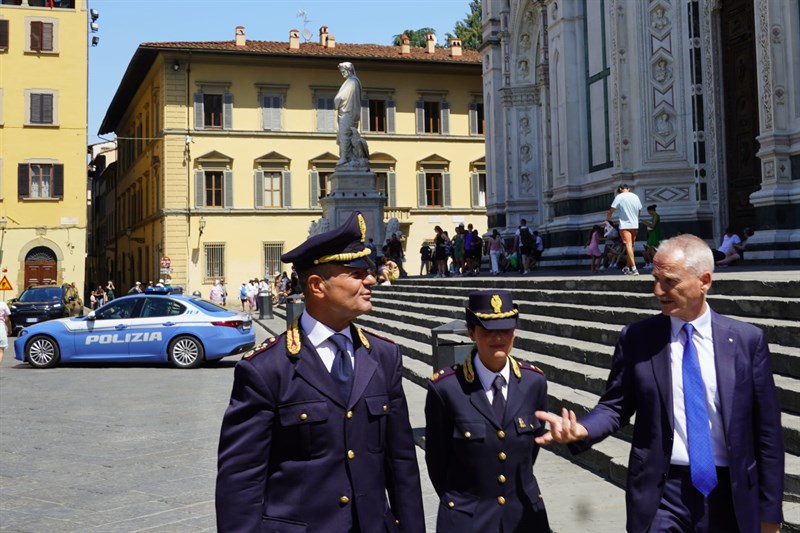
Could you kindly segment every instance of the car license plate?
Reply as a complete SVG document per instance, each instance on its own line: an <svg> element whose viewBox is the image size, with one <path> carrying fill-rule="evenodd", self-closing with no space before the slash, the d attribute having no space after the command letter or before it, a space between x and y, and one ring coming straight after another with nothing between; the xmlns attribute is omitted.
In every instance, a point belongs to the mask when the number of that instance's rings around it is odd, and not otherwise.
<svg viewBox="0 0 800 533"><path fill-rule="evenodd" d="M26 321L26 323L35 323L39 321L39 319L37 318L28 318L24 321Z"/></svg>

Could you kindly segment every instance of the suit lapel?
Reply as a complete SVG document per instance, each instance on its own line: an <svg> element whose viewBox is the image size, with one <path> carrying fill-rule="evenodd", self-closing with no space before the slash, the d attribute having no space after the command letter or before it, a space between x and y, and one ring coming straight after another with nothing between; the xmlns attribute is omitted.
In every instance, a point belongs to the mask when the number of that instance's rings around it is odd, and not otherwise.
<svg viewBox="0 0 800 533"><path fill-rule="evenodd" d="M651 359L651 362L656 383L664 411L667 413L670 429L674 430L673 396L672 393L672 379L670 346L671 342L671 320L665 315L661 315L662 319L655 332L654 346L661 346L661 350L654 354Z"/></svg>
<svg viewBox="0 0 800 533"><path fill-rule="evenodd" d="M730 424L733 411L736 377L736 362L737 352L735 343L737 339L735 333L720 323L718 315L712 309L712 331L717 387L720 403L720 410L726 436Z"/></svg>
<svg viewBox="0 0 800 533"><path fill-rule="evenodd" d="M295 366L295 372L304 380L331 400L341 406L345 407L339 391L312 343L301 332L302 338L302 349L298 355L298 360Z"/></svg>
<svg viewBox="0 0 800 533"><path fill-rule="evenodd" d="M353 339L355 367L354 370L354 378L350 398L348 402L348 408L351 408L358 400L364 392L378 365L372 353L361 343L354 326L351 326L351 335Z"/></svg>
<svg viewBox="0 0 800 533"><path fill-rule="evenodd" d="M523 399L527 398L526 391L526 386L522 382L521 378L517 378L511 371L508 386L506 406L502 426L504 428L508 426L509 422L515 420L517 414L523 406ZM525 414L531 414L529 412Z"/></svg>
<svg viewBox="0 0 800 533"><path fill-rule="evenodd" d="M500 429L500 424L496 421L493 409L487 398L487 397L477 373L473 371L473 379L471 381L464 381L471 403L475 409L495 427ZM472 358L478 357L474 348L469 357ZM469 361L469 368L474 368L474 364Z"/></svg>

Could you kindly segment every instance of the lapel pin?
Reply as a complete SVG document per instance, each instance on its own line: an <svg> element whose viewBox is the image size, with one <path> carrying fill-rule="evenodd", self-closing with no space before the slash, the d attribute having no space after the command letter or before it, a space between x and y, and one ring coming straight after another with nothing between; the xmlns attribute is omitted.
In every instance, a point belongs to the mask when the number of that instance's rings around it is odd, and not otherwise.
<svg viewBox="0 0 800 533"><path fill-rule="evenodd" d="M524 419L520 417L518 419L518 426L521 428L525 428L527 427Z"/></svg>

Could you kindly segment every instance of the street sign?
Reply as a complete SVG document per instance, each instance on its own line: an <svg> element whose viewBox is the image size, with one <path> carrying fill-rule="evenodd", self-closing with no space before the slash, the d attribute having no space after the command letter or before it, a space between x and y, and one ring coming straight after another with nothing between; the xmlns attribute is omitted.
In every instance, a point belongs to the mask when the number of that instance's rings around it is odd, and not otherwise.
<svg viewBox="0 0 800 533"><path fill-rule="evenodd" d="M5 291L13 290L12 286L9 281L7 277L7 276L4 275L2 279L1 281L0 279L0 290Z"/></svg>

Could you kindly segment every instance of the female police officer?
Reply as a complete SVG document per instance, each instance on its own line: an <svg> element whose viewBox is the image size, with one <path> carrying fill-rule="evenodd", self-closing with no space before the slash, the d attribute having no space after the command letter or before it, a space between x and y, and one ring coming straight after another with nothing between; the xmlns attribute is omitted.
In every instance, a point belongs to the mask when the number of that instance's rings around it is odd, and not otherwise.
<svg viewBox="0 0 800 533"><path fill-rule="evenodd" d="M518 319L518 310L509 291L471 292L466 312L467 332L476 345L463 364L439 371L429 382L426 404L426 461L431 481L440 499L437 523L437 532L550 532L548 520L533 468L539 449L533 438L544 433L544 428L533 414L547 404L546 378L538 368L517 361L510 355Z"/></svg>

